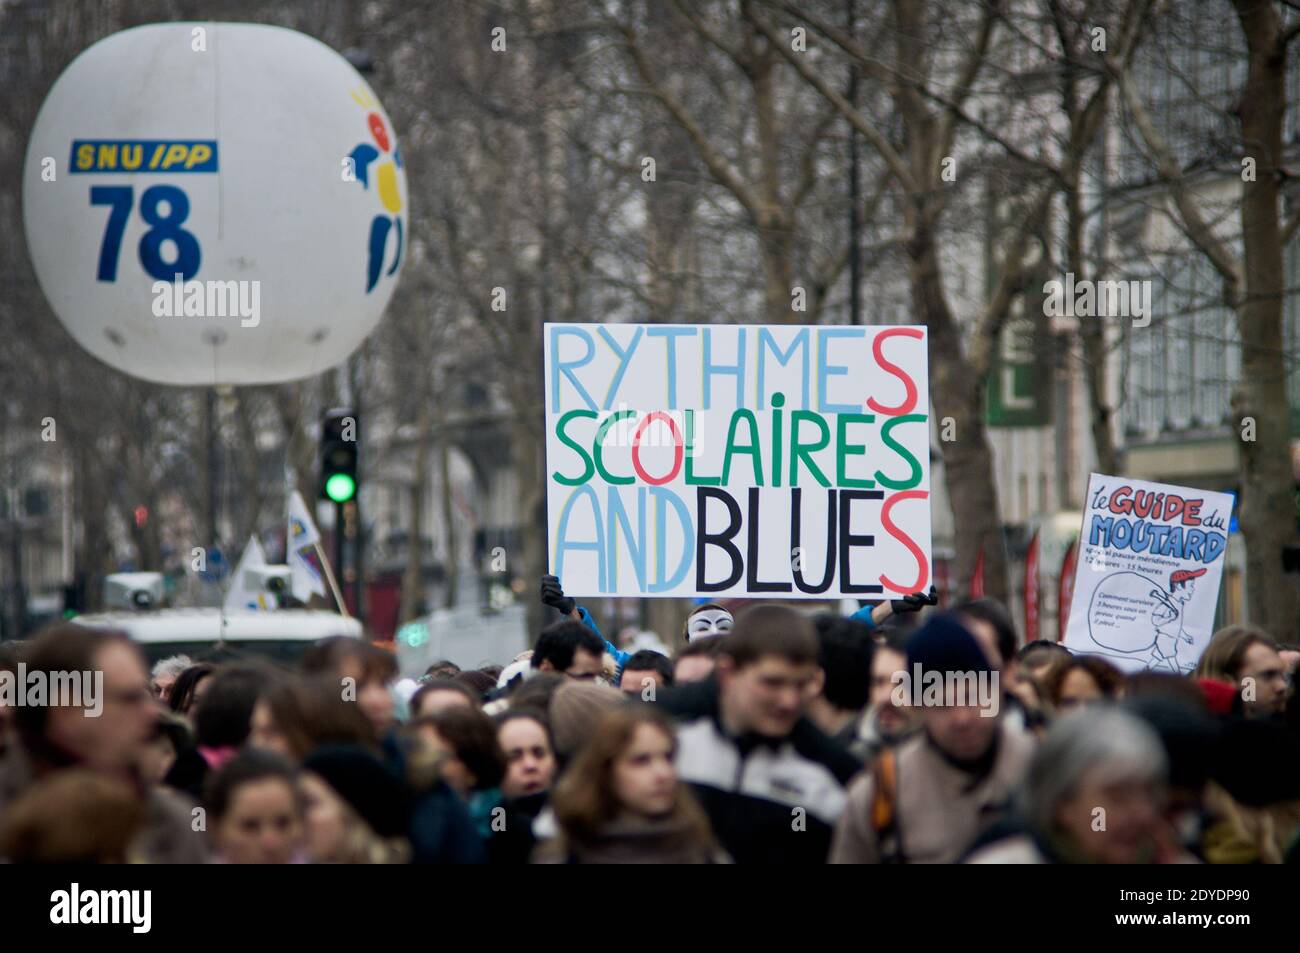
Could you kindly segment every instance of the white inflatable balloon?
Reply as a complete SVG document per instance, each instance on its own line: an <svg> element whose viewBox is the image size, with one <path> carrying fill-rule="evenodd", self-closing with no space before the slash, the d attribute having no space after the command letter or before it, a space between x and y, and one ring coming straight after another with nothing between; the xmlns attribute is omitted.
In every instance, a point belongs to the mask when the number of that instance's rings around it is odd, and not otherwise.
<svg viewBox="0 0 1300 953"><path fill-rule="evenodd" d="M394 129L372 90L347 61L322 43L292 30L262 25L177 23L144 26L112 35L83 52L57 80L40 110L27 152L23 191L26 235L36 274L53 309L80 345L111 366L146 380L179 385L272 383L318 374L346 358L376 325L398 280L409 234L406 179Z"/></svg>

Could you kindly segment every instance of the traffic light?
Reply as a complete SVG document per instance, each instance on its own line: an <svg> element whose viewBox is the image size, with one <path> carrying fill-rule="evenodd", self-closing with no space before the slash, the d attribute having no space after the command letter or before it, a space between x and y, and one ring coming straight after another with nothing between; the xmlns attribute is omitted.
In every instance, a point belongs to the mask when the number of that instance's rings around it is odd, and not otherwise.
<svg viewBox="0 0 1300 953"><path fill-rule="evenodd" d="M320 497L341 505L355 498L358 487L358 424L355 412L348 410L335 410L327 413L322 421Z"/></svg>

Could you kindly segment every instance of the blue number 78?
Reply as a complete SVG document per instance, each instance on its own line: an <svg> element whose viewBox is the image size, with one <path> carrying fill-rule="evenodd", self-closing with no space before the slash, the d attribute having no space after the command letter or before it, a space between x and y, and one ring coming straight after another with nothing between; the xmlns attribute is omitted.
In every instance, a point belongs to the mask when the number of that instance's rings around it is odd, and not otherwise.
<svg viewBox="0 0 1300 953"><path fill-rule="evenodd" d="M201 260L201 248L195 235L181 227L190 212L189 200L185 192L174 186L158 185L145 190L141 197L140 215L149 227L141 237L139 248L140 262L146 273L158 280L171 280L178 272L184 280L190 280L198 271ZM120 248L133 203L133 189L129 186L92 186L90 192L91 205L108 205L111 210L101 246L96 280L107 282L116 282ZM163 260L163 242L171 242L175 250L175 260L170 262ZM164 215L160 207L165 202L168 211Z"/></svg>

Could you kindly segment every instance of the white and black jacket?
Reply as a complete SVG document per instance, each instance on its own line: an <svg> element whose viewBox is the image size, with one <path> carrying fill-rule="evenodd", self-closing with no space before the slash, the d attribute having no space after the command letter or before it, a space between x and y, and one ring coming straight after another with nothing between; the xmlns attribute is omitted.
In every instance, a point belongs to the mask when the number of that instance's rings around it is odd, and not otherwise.
<svg viewBox="0 0 1300 953"><path fill-rule="evenodd" d="M752 735L735 738L720 726L717 683L711 679L662 693L658 706L677 721L679 748L676 765L680 778L689 782L710 819L716 838L737 863L823 863L827 858L834 826L845 805L848 781L863 768L861 763L804 717L786 739L770 739Z"/></svg>

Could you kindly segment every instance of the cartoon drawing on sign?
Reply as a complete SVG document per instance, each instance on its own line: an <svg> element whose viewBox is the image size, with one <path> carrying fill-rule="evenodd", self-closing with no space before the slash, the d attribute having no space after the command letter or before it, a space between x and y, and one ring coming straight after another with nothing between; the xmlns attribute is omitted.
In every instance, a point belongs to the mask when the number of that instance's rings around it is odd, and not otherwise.
<svg viewBox="0 0 1300 953"><path fill-rule="evenodd" d="M1088 613L1088 631L1093 642L1106 654L1133 658L1149 652L1144 661L1148 668L1183 673L1194 668L1195 658L1189 656L1180 661L1178 652L1182 644L1193 645L1195 640L1184 629L1185 609L1194 597L1197 579L1208 571L1204 568L1194 570L1181 569L1171 572L1167 585L1152 577L1131 571L1113 573L1102 580L1094 591ZM1149 619L1151 636L1147 641L1147 630L1140 619L1144 614Z"/></svg>

